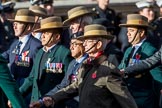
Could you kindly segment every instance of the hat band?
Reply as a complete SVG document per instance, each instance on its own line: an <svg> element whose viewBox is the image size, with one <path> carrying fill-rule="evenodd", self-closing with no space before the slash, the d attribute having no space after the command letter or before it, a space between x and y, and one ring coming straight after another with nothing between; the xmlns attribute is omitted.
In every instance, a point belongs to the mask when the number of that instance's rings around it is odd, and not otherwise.
<svg viewBox="0 0 162 108"><path fill-rule="evenodd" d="M19 21L23 21L21 22L25 21L26 23L26 21L30 22L34 22L35 20L35 18L31 16L15 16L15 20Z"/></svg>
<svg viewBox="0 0 162 108"><path fill-rule="evenodd" d="M143 20L129 20L128 19L127 24L137 24L148 25L148 22L147 22Z"/></svg>
<svg viewBox="0 0 162 108"><path fill-rule="evenodd" d="M84 14L89 12L86 10L80 10L75 12L70 15L69 14L69 19L72 18L73 18L79 15Z"/></svg>
<svg viewBox="0 0 162 108"><path fill-rule="evenodd" d="M41 25L41 28L45 28L54 27L62 27L64 25L60 22L51 22L49 23L48 23Z"/></svg>
<svg viewBox="0 0 162 108"><path fill-rule="evenodd" d="M85 32L84 36L85 35L108 35L107 31L103 30L92 30Z"/></svg>

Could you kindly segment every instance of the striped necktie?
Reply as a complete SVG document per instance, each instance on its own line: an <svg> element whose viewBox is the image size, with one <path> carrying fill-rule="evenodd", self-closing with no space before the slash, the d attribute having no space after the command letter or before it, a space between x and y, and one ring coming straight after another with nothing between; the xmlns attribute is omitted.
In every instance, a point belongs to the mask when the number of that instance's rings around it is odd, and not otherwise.
<svg viewBox="0 0 162 108"><path fill-rule="evenodd" d="M16 46L16 54L19 55L20 51L20 50L22 43L20 40Z"/></svg>

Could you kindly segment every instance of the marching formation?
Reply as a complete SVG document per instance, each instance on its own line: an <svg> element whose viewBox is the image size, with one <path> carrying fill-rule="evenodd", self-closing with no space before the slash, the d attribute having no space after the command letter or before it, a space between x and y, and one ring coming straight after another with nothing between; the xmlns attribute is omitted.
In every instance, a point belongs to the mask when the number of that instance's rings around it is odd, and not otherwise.
<svg viewBox="0 0 162 108"><path fill-rule="evenodd" d="M67 11L67 18L55 15L53 0L35 0L31 2L32 6L27 9L18 9L15 13L14 10L15 2L10 1L2 4L0 10L0 53L0 108L162 108L162 64L161 66L162 56L161 52L162 50L162 0L144 0L140 1L135 4L138 9L138 12L128 14L126 17L122 17L112 9L109 6L109 0L96 0L97 6L90 10L85 6L77 6ZM159 6L159 10L156 14L155 6Z"/></svg>

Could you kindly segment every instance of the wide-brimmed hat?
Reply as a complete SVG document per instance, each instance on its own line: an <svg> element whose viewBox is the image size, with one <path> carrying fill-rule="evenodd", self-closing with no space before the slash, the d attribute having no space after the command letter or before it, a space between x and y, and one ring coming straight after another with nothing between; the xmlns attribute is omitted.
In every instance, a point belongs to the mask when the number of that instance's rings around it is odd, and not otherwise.
<svg viewBox="0 0 162 108"><path fill-rule="evenodd" d="M46 17L47 16L47 12L46 9L42 8L39 6L30 6L29 9L31 11L37 16L42 17Z"/></svg>
<svg viewBox="0 0 162 108"><path fill-rule="evenodd" d="M113 39L114 36L112 35L108 32L107 31L105 27L101 25L97 24L93 24L85 26L84 31L84 35L77 38L80 39L94 38L98 38L101 37L99 38Z"/></svg>
<svg viewBox="0 0 162 108"><path fill-rule="evenodd" d="M40 24L40 28L35 30L35 32L37 32L51 29L64 28L67 26L63 26L63 24L61 18L62 17L54 16L53 17L49 17L41 20Z"/></svg>
<svg viewBox="0 0 162 108"><path fill-rule="evenodd" d="M14 19L8 19L9 21L18 22L31 23L35 23L35 18L33 12L27 9L19 9L16 14Z"/></svg>
<svg viewBox="0 0 162 108"><path fill-rule="evenodd" d="M72 8L72 9L68 11L68 19L66 19L63 23L66 25L67 24L72 20L79 17L90 14L90 15L93 14L91 10L90 12L85 6L77 6L79 7Z"/></svg>
<svg viewBox="0 0 162 108"><path fill-rule="evenodd" d="M144 16L137 14L130 14L128 15L127 16L127 20L126 24L119 24L120 27L133 27L131 26L136 27L144 27L152 29L154 28L148 24L148 18L147 18Z"/></svg>

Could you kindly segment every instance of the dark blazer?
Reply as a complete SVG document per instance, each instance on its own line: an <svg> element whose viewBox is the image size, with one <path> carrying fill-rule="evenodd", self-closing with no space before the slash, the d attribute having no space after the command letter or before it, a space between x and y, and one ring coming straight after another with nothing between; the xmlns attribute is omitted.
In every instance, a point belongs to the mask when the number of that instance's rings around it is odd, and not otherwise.
<svg viewBox="0 0 162 108"><path fill-rule="evenodd" d="M103 55L104 56L101 56L92 62L92 64L88 64L87 60L84 61L82 66L81 67L78 71L78 80L65 88L61 90L51 97L53 98L55 102L57 102L64 99L70 98L76 96L79 92L79 108L137 108L137 107L134 100L130 94L127 88L123 83L119 74L118 75L119 70L111 63L107 61L107 57Z"/></svg>
<svg viewBox="0 0 162 108"><path fill-rule="evenodd" d="M44 71L40 73L39 68L40 70L40 65L41 59L43 55L44 52L43 49L40 49L37 54L34 63L35 63L29 76L29 77L26 78L24 83L23 84L19 89L21 93L25 93L31 86L33 87L32 90L32 95L31 102L39 100L39 98L46 94L48 92L52 89L58 84L62 81L63 78L65 73L67 70L68 66L72 59L71 55L70 50L64 47L63 45L57 44L50 52L48 58L51 58L50 63L62 63L63 65L63 72L61 73L53 73L51 72L47 73ZM42 92L41 90L40 92L40 88L43 88Z"/></svg>
<svg viewBox="0 0 162 108"><path fill-rule="evenodd" d="M22 79L28 77L28 76L31 71L33 64L33 59L34 59L37 52L42 46L40 41L32 36L31 34L29 38L29 39L26 44L21 53L21 54L27 51L29 51L28 55L26 56L29 57L30 57L30 63L29 67L21 66L17 66L15 63L15 58L16 54L13 52L18 42L18 40L15 40L11 45L9 49L2 54L2 55L10 64L10 69L11 73L14 77L16 80L20 80L22 77ZM23 82L23 81L21 82L17 81L19 85L20 86Z"/></svg>
<svg viewBox="0 0 162 108"><path fill-rule="evenodd" d="M1 55L0 57L0 87L7 97L11 102L13 108L27 108L24 102L24 100L20 93L17 85L15 81L16 80L12 80L14 79L12 78L8 68L7 63ZM3 104L3 97L0 92L0 106L1 108L5 108L7 107L3 106L4 102Z"/></svg>
<svg viewBox="0 0 162 108"><path fill-rule="evenodd" d="M129 77L125 79L125 81L127 84L128 88L130 91L132 95L135 99L137 103L138 107L143 108L145 108L147 105L149 108L153 108L154 106L154 100L153 91L153 87L152 83L153 79L150 73L150 70L143 70L142 73L138 74L135 74L128 76ZM130 61L137 60L137 59L140 60L136 64L140 63L140 61L147 58L152 55L157 51L155 47L146 40L142 43L142 44L138 49L132 58L133 60ZM119 66L120 69L125 69L128 65L130 60L129 55L131 52L132 47L129 47L126 51L124 55L123 59L120 65Z"/></svg>

